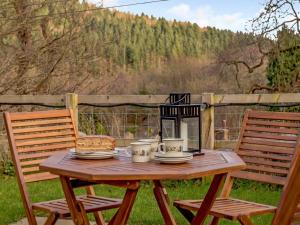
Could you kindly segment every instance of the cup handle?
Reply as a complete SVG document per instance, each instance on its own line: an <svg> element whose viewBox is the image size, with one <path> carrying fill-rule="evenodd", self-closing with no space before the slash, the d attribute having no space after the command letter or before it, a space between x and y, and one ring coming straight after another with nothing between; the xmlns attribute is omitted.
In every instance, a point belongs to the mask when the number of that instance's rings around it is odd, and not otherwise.
<svg viewBox="0 0 300 225"><path fill-rule="evenodd" d="M159 143L158 148L158 152L162 154L165 154L166 152L166 147L165 143Z"/></svg>

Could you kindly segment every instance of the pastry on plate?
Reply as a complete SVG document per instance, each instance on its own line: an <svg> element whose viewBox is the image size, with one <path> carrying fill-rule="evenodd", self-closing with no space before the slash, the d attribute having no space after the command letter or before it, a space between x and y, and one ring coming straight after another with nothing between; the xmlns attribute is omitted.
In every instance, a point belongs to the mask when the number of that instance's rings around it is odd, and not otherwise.
<svg viewBox="0 0 300 225"><path fill-rule="evenodd" d="M115 139L109 136L101 135L97 135L93 136L83 136L78 138L77 140L76 147L76 151L110 151L114 150L115 146Z"/></svg>

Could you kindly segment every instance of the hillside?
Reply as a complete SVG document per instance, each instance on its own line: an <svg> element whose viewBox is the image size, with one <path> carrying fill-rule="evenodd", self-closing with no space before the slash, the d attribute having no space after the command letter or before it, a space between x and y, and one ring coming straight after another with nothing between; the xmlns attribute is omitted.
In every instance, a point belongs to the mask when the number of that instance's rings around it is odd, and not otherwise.
<svg viewBox="0 0 300 225"><path fill-rule="evenodd" d="M245 82L247 87L237 87L231 69L225 68L218 61L219 55L234 47L231 45L239 39L252 39L251 35L208 27L202 28L195 24L172 21L168 21L163 18L156 18L143 15L134 15L108 10L101 10L89 11L95 7L87 4L76 3L65 6L67 11L86 10L86 13L65 15L59 5L46 5L34 8L30 12L24 11L25 17L28 12L27 17L23 18L28 25L23 27L8 18L1 31L17 26L20 31L0 36L1 41L0 62L2 66L0 73L0 94L56 94L68 92L75 92L87 94L140 93L163 93L175 90L183 90L193 92L200 92L209 91L244 92L252 82ZM45 17L40 15L32 14L37 12L41 13L48 10L49 14ZM215 84L221 81L225 86L220 87ZM15 11L10 9L7 13L14 15ZM28 19L35 17L43 19L33 19L29 24ZM251 80L256 80L255 75L251 75ZM5 18L1 18L0 22L5 22Z"/></svg>

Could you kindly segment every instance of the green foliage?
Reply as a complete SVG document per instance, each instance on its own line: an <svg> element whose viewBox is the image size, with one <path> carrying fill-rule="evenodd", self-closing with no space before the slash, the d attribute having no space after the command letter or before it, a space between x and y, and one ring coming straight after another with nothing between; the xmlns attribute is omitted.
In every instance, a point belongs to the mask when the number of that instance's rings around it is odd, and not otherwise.
<svg viewBox="0 0 300 225"><path fill-rule="evenodd" d="M128 223L130 225L154 225L164 224L153 194L153 184L149 182L143 182L140 189ZM14 178L5 178L0 176L0 225L5 225L10 224L19 220L25 216L25 214L20 197L17 183ZM265 204L277 205L280 197L281 190L265 185L260 185L250 182L244 182L234 188L232 195L233 197L257 202ZM208 189L209 183L205 184L199 180L193 180L189 181L168 181L164 183L170 197L171 202L176 199L198 199L203 198ZM45 201L53 199L58 199L63 197L63 193L59 181L47 181L29 184L29 195L34 202ZM105 185L96 185L96 194L103 196L115 198L122 198L124 194L124 189ZM272 215L267 216L258 216L253 219L254 224L261 225L270 224L272 219ZM176 208L171 206L172 212L178 224L183 225L188 224ZM104 210L104 216L106 220L112 217L115 210ZM225 225L240 224L228 220L222 220L220 225ZM83 194L84 190L80 189L76 189L76 194ZM145 205L147 208L145 212Z"/></svg>
<svg viewBox="0 0 300 225"><path fill-rule="evenodd" d="M96 134L102 135L107 134L107 132L104 126L98 121L97 121L95 125L96 127L95 128L96 130Z"/></svg>
<svg viewBox="0 0 300 225"><path fill-rule="evenodd" d="M128 127L126 128L126 132L131 132L129 133L135 134L136 133L138 128L134 126L130 127Z"/></svg>
<svg viewBox="0 0 300 225"><path fill-rule="evenodd" d="M81 44L85 45L85 51L92 52L98 56L120 65L135 69L143 69L152 66L159 66L162 61L180 57L199 57L208 54L212 54L224 50L235 34L228 30L220 30L210 27L202 29L196 24L178 22L176 21L168 21L163 18L156 19L145 15L135 16L115 11L106 10L102 10L85 19L85 34L82 39Z"/></svg>
<svg viewBox="0 0 300 225"><path fill-rule="evenodd" d="M2 169L3 171L1 172L5 175L10 176L14 176L15 174L13 163L11 160L7 160L3 162Z"/></svg>
<svg viewBox="0 0 300 225"><path fill-rule="evenodd" d="M300 46L300 38L299 34L295 34L295 32L286 28L285 28L279 32L277 41L278 49L274 49L274 51L269 60L269 64L267 70L267 77L269 81L269 85L276 90L280 92L299 92L299 85L298 80L299 82L300 68L300 48L297 46Z"/></svg>

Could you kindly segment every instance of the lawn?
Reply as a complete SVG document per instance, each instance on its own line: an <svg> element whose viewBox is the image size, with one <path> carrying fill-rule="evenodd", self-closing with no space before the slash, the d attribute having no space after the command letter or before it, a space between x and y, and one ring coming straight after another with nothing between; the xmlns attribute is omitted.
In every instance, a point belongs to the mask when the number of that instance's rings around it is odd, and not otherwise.
<svg viewBox="0 0 300 225"><path fill-rule="evenodd" d="M17 221L25 216L17 184L15 178L9 177L0 177L0 225L6 225ZM137 200L135 204L128 224L133 225L156 225L163 224L162 219L160 214L152 192L152 183L143 183L138 195ZM247 200L276 205L280 196L280 188L272 186L262 185L257 183L247 182L236 182L231 196ZM201 182L197 179L192 181L180 182L169 181L164 183L170 196L171 200L178 199L190 199L201 198L206 192L209 186L209 182ZM63 197L59 182L55 181L49 181L41 183L34 183L29 185L29 189L30 195L33 201L43 201ZM124 189L117 188L109 186L100 185L95 187L97 194L109 197L123 197ZM270 224L272 216L265 216L263 217L257 217L254 221L256 225L265 225ZM174 207L171 208L179 225L185 225L187 223ZM105 213L105 218L110 218L114 211L111 210ZM221 225L232 224L237 224L235 223L226 221L222 221ZM83 191L79 190L76 192L79 193Z"/></svg>

